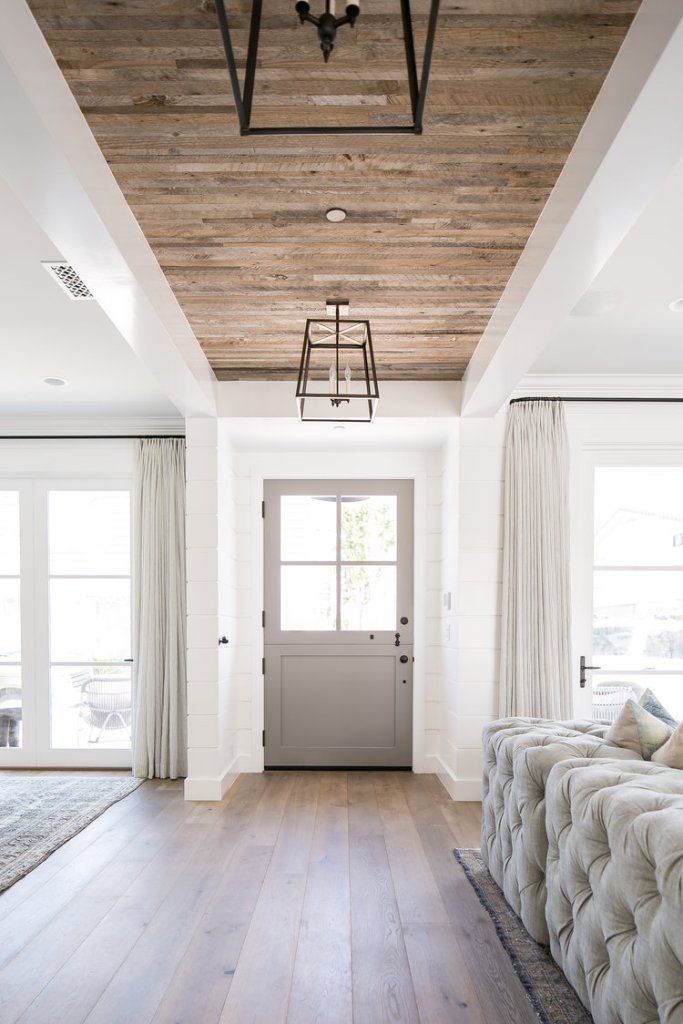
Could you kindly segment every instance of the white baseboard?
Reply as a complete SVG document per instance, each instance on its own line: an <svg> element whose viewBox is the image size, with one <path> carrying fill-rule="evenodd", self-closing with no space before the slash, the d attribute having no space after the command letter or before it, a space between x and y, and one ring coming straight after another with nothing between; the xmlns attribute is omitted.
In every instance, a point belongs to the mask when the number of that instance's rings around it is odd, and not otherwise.
<svg viewBox="0 0 683 1024"><path fill-rule="evenodd" d="M241 771L240 756L237 756L218 778L186 778L184 786L184 799L190 801L221 801L225 795L237 779Z"/></svg>
<svg viewBox="0 0 683 1024"><path fill-rule="evenodd" d="M437 774L439 765L437 755L425 754L413 763L412 769L413 773L418 774L426 773L431 774Z"/></svg>
<svg viewBox="0 0 683 1024"><path fill-rule="evenodd" d="M454 801L480 802L482 798L482 782L480 778L464 779L458 778L437 754L434 758L437 764L435 771L439 780Z"/></svg>

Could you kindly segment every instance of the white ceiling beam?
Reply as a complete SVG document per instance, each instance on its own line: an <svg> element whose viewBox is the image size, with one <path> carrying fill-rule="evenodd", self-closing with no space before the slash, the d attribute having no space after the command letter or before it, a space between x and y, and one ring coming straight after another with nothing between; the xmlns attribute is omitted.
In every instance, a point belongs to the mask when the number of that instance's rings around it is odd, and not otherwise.
<svg viewBox="0 0 683 1024"><path fill-rule="evenodd" d="M183 416L212 415L215 411L213 388L215 376L77 104L25 0L1 0L0 11L0 173L62 255L76 269L110 320Z"/></svg>
<svg viewBox="0 0 683 1024"><path fill-rule="evenodd" d="M644 0L610 72L472 358L463 380L463 416L491 415L500 408L549 343L555 330L590 286L683 154L683 120L680 114L683 91L683 6L679 0Z"/></svg>

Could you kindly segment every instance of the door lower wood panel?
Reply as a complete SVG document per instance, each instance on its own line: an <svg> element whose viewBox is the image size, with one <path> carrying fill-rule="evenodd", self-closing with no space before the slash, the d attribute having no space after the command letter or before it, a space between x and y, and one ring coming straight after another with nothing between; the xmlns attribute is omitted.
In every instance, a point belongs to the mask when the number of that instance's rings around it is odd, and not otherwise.
<svg viewBox="0 0 683 1024"><path fill-rule="evenodd" d="M412 648L311 646L269 645L265 667L265 767L410 767L412 755ZM401 664L401 655L409 660Z"/></svg>

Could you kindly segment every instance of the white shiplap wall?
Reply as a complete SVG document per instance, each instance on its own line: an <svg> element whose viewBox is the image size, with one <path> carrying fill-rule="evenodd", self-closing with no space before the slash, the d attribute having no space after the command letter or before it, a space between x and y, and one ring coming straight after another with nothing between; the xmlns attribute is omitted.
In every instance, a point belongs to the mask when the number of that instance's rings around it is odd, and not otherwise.
<svg viewBox="0 0 683 1024"><path fill-rule="evenodd" d="M415 769L436 772L456 799L477 799L481 787L481 726L496 715L499 641L503 440L504 416L493 420L454 420L451 435L443 449L434 452L342 454L318 453L234 453L219 420L188 420L188 666L190 773L185 792L194 799L219 799L239 771L258 771L262 767L263 683L261 674L262 528L259 511L263 479L280 476L307 478L334 476L413 477L416 488L415 543ZM216 639L225 632L231 644L219 648ZM444 606L444 593L451 594L451 609Z"/></svg>
<svg viewBox="0 0 683 1024"><path fill-rule="evenodd" d="M238 607L236 555L237 547L237 486L230 447L218 441L218 422L209 418L187 420L187 508L186 531L187 581L188 751L188 777L185 784L186 799L220 800L239 773L237 695L238 650L234 642ZM218 636L229 637L229 645L218 645Z"/></svg>
<svg viewBox="0 0 683 1024"><path fill-rule="evenodd" d="M442 541L443 559L440 613L442 628L442 724L438 775L454 799L480 799L482 762L481 733L483 725L497 716L502 555L502 513L505 412L492 419L463 419L443 453L442 502ZM451 594L451 611L444 604L444 594Z"/></svg>

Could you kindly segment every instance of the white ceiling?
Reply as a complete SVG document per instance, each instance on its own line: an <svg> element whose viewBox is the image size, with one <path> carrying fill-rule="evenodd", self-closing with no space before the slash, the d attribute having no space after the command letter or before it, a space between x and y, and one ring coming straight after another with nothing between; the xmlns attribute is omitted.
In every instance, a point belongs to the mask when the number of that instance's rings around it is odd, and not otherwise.
<svg viewBox="0 0 683 1024"><path fill-rule="evenodd" d="M683 374L683 313L669 310L670 302L683 297L683 164L681 160L646 208L569 316L562 323L548 346L534 365L532 373L553 374Z"/></svg>
<svg viewBox="0 0 683 1024"><path fill-rule="evenodd" d="M152 377L121 336L96 301L72 301L41 265L41 261L61 259L61 255L4 181L0 180L0 220L4 244L0 253L0 413L5 417L24 415L33 416L178 417L177 410L161 392ZM67 387L58 388L45 385L41 379L47 376L63 377L69 382Z"/></svg>

